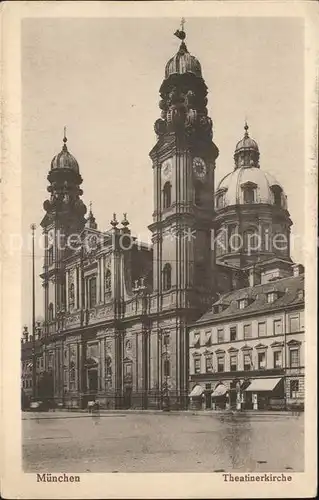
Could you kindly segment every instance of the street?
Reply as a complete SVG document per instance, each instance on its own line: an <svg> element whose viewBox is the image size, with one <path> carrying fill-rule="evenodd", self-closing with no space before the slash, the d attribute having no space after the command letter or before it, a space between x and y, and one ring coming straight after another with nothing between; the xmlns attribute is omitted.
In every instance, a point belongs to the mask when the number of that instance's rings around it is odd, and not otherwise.
<svg viewBox="0 0 319 500"><path fill-rule="evenodd" d="M64 472L68 473L101 472L275 472L299 472L303 470L304 454L304 416L281 413L272 413L240 414L208 412L198 413L187 412L155 413L129 412L103 413L99 416L84 413L59 412L23 413L23 467L25 472Z"/></svg>

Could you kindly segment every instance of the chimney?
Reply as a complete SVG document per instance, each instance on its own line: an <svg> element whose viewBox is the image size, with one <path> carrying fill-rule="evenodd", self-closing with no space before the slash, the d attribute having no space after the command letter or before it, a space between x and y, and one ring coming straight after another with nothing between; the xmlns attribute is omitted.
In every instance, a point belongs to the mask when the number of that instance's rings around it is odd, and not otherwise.
<svg viewBox="0 0 319 500"><path fill-rule="evenodd" d="M292 266L293 276L296 277L301 275L304 274L304 266L300 264L293 264Z"/></svg>
<svg viewBox="0 0 319 500"><path fill-rule="evenodd" d="M259 272L254 268L256 267L253 267L249 269L249 287L253 287L261 283L261 279L260 272Z"/></svg>

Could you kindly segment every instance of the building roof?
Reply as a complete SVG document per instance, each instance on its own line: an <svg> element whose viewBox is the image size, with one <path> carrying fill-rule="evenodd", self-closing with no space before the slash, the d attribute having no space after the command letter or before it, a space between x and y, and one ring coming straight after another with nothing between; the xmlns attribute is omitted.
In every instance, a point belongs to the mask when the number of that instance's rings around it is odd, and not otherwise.
<svg viewBox="0 0 319 500"><path fill-rule="evenodd" d="M234 317L246 317L252 314L270 312L279 308L284 308L293 304L300 305L304 304L304 298L297 293L304 290L304 275L288 277L252 287L247 287L223 294L212 306L212 310L206 313L196 321L195 325L208 322L215 322ZM278 292L278 298L271 303L267 303L267 293ZM238 309L238 301L242 299L248 299L248 305L242 309ZM221 311L215 313L214 310L216 305L222 305Z"/></svg>
<svg viewBox="0 0 319 500"><path fill-rule="evenodd" d="M269 204L274 205L275 201L274 194L272 190L273 186L278 186L282 190L281 201L281 207L287 209L287 198L281 185L272 175L264 171L258 167L250 167L242 166L227 174L219 183L216 192L216 197L222 192L224 192L224 202L223 207L233 205L244 204L242 189L243 185L251 184L256 187L256 198L255 203Z"/></svg>
<svg viewBox="0 0 319 500"><path fill-rule="evenodd" d="M79 166L77 161L73 155L69 152L66 144L67 140L67 139L64 135L62 150L56 155L54 157L51 162L51 170L64 169L75 171L77 173L79 173Z"/></svg>
<svg viewBox="0 0 319 500"><path fill-rule="evenodd" d="M199 62L196 57L192 56L188 51L184 41L180 45L178 52L170 59L166 65L165 72L165 78L167 79L170 75L174 74L178 74L191 73L198 77L202 77L201 66Z"/></svg>
<svg viewBox="0 0 319 500"><path fill-rule="evenodd" d="M222 195L223 197L223 203L216 203L216 209L247 203L244 199L242 188L245 186L250 185L256 189L256 197L253 203L278 205L278 201L275 196L274 188L277 188L278 198L280 195L280 206L287 210L287 198L281 185L272 175L267 172L260 169L259 160L259 148L257 142L248 135L248 126L245 122L245 133L243 138L237 143L234 156L235 162L235 169L222 178L217 187L216 192L216 199Z"/></svg>

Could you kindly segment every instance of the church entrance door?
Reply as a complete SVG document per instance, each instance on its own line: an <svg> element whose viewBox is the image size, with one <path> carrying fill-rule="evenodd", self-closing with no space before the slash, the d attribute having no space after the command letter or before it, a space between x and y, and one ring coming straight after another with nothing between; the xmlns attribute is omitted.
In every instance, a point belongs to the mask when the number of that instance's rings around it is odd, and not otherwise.
<svg viewBox="0 0 319 500"><path fill-rule="evenodd" d="M132 387L130 386L125 386L124 389L124 408L127 409L131 408L132 404Z"/></svg>

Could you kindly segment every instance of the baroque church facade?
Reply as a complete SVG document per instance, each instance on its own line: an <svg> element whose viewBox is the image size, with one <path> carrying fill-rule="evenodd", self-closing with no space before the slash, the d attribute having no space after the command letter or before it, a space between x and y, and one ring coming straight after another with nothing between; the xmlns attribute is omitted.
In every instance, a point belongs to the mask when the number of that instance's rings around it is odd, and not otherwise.
<svg viewBox="0 0 319 500"><path fill-rule="evenodd" d="M78 162L68 149L66 136L61 152L53 158L48 176L50 198L44 202L45 214L41 223L45 242L44 266L42 276L45 316L38 342L42 368L39 378L45 378L44 395L67 407L87 407L88 402L98 399L103 408L162 408L167 406L186 409L189 402L189 359L190 353L189 328L208 312L223 294L249 286L251 275L263 262L271 270L272 266L287 275L292 265L289 245L272 245L275 235L285 235L289 243L291 221L283 188L275 179L260 168L258 144L249 136L247 123L243 138L235 147L235 169L215 187L215 169L219 151L213 140L213 125L207 110L207 89L198 60L187 51L184 31L177 31L181 42L177 54L168 61L160 91L160 116L155 123L157 141L150 153L153 171L154 207L151 225L152 247L140 243L132 233L125 213L121 222L114 213L108 231L99 231L91 207L88 213L82 199L82 179Z"/></svg>

